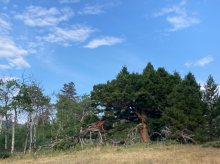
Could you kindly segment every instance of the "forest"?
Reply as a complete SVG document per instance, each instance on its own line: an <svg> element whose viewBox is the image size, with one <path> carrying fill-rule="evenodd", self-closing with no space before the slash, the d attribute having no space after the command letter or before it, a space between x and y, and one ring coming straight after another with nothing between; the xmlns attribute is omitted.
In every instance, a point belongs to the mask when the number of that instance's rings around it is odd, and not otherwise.
<svg viewBox="0 0 220 164"><path fill-rule="evenodd" d="M114 79L110 80L103 84L95 84L90 94L78 95L73 81L63 85L59 92L50 95L46 95L42 83L37 80L32 75L23 75L18 79L5 80L3 77L0 81L0 152L9 152L14 155L17 152L36 152L41 149L46 148L52 148L56 150L63 150L72 149L76 151L95 144L117 143L126 145L133 144L135 138L136 141L144 144L155 141L171 140L183 144L193 143L194 144L200 144L209 141L218 141L220 134L220 103L219 88L210 74L205 84L198 84L192 72L190 72L182 79L179 73L175 71L171 74L163 68L154 69L152 64L148 63L142 73L128 72L127 68L125 65ZM18 116L25 116L25 122L21 123ZM52 96L55 96L56 102L52 101Z"/></svg>

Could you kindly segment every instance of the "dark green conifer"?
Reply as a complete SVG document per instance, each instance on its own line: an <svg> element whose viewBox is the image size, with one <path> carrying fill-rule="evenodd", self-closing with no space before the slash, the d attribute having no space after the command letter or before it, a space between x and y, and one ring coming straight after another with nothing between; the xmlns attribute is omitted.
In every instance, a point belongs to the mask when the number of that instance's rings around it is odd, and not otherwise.
<svg viewBox="0 0 220 164"><path fill-rule="evenodd" d="M205 139L204 124L204 104L201 99L202 97L200 89L200 87L197 83L194 76L190 71L185 77L184 80L175 87L174 87L173 91L168 97L168 104L171 106L166 108L164 112L163 117L166 121L167 126L170 128L173 133L172 138L180 139L181 140L182 139L180 135L179 136L179 132L185 129L189 130L195 134L194 138L198 141L204 141Z"/></svg>

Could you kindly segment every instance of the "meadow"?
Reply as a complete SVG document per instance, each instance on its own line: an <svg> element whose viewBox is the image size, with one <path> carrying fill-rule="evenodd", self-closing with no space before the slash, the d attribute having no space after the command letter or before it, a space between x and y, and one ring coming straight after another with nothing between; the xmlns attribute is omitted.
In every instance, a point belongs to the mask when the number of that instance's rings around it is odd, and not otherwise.
<svg viewBox="0 0 220 164"><path fill-rule="evenodd" d="M220 149L211 147L203 147L200 145L192 145L190 144L186 145L176 144L172 145L168 145L157 143L152 145L147 144L145 145L141 144L137 144L133 146L126 147L120 146L97 146L92 149L87 149L78 151L74 151L70 149L66 151L53 151L47 154L41 153L36 156L33 154L29 154L25 155L17 153L16 155L6 159L1 159L0 163L5 164L10 163L23 164L27 164L31 163L36 164L66 164L70 163L77 164L220 164Z"/></svg>

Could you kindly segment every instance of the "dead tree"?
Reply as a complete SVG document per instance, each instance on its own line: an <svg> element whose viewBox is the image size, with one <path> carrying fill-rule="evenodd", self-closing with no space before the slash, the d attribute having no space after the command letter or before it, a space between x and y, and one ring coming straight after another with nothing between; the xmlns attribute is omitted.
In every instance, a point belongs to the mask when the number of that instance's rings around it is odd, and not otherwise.
<svg viewBox="0 0 220 164"><path fill-rule="evenodd" d="M194 134L193 136L193 132L187 129L184 129L180 131L178 135L178 138L181 142L181 144L183 140L185 142L183 143L188 143L188 141L192 141L193 143L197 144L196 142L193 138ZM171 139L173 132L166 126L159 131L161 132L154 132L150 135L157 134L161 136L163 135L167 138L170 138Z"/></svg>
<svg viewBox="0 0 220 164"><path fill-rule="evenodd" d="M87 125L85 130L80 132L79 141L80 139L81 146L83 150L83 145L88 146L86 147L92 148L86 144L85 145L84 139L83 139L85 135L89 132L97 132L99 137L99 140L101 144L104 144L102 134L100 133L111 133L103 129L103 124L109 119L104 119L106 120L102 120L92 124Z"/></svg>

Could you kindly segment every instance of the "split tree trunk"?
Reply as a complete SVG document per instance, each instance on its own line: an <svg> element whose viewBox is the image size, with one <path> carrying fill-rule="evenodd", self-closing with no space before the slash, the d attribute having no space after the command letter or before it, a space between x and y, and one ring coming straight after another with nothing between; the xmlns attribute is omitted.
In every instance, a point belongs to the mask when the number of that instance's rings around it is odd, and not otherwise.
<svg viewBox="0 0 220 164"><path fill-rule="evenodd" d="M149 142L150 139L148 134L147 125L145 122L147 118L147 115L144 109L142 109L141 112L141 114L136 111L134 111L136 115L137 115L140 120L140 121L143 125L144 126L140 128L140 136L143 143L145 143Z"/></svg>
<svg viewBox="0 0 220 164"><path fill-rule="evenodd" d="M140 135L143 142L145 143L149 142L149 137L146 123L145 122L147 118L147 117L146 113L144 109L142 109L141 114L142 119L141 122L143 125L144 126L140 128Z"/></svg>
<svg viewBox="0 0 220 164"><path fill-rule="evenodd" d="M15 128L17 117L17 112L15 108L15 116L13 125L12 130L12 141L11 150L11 154L14 154L14 145L15 141L14 143L15 137Z"/></svg>

